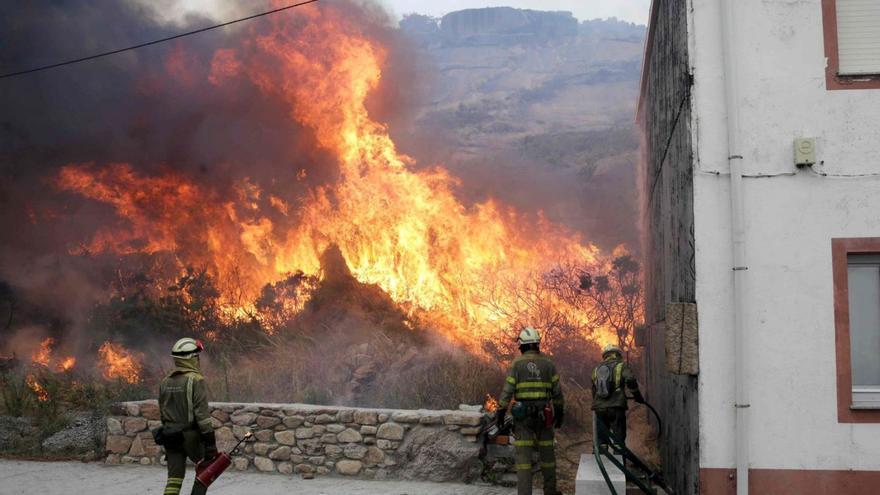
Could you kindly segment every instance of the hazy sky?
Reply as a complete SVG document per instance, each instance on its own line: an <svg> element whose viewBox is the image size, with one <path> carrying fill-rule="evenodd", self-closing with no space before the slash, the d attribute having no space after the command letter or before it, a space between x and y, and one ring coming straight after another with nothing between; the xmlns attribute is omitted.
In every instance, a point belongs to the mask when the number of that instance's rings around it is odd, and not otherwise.
<svg viewBox="0 0 880 495"><path fill-rule="evenodd" d="M439 16L452 11L468 8L474 8L492 6L507 6L540 10L563 10L573 12L575 16L582 20L586 19L614 17L643 24L647 23L650 0L444 0L440 1L422 0L379 0L399 15L413 12Z"/></svg>
<svg viewBox="0 0 880 495"><path fill-rule="evenodd" d="M629 21L643 24L647 23L650 0L374 0L385 5L398 16L409 13L421 13L439 17L449 12L462 9L492 6L507 6L540 10L563 10L572 12L578 19L585 19L615 17ZM251 14L260 10L264 3L260 2L223 0L127 0L127 1L150 7L158 18L170 22L180 22L188 12L197 12L216 20L229 20L237 16Z"/></svg>

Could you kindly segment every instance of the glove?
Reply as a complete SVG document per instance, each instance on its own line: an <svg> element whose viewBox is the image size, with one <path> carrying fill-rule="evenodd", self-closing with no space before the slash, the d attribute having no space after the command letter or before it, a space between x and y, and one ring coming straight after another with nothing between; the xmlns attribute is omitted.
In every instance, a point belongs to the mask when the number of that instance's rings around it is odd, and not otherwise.
<svg viewBox="0 0 880 495"><path fill-rule="evenodd" d="M633 398L636 402L640 404L644 404L645 400L643 396L639 390L635 390L633 394Z"/></svg>
<svg viewBox="0 0 880 495"><path fill-rule="evenodd" d="M214 431L209 433L205 433L201 435L202 441L204 446L205 456L205 460L210 460L218 456L218 451Z"/></svg>
<svg viewBox="0 0 880 495"><path fill-rule="evenodd" d="M565 415L563 409L558 409L555 411L554 420L554 428L558 429L562 427L564 420Z"/></svg>

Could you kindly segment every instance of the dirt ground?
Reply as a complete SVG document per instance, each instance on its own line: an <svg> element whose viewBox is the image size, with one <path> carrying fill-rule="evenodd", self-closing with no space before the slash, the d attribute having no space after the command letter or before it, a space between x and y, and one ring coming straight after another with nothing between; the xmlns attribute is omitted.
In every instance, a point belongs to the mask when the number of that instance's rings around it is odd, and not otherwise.
<svg viewBox="0 0 880 495"><path fill-rule="evenodd" d="M660 466L660 458L656 432L648 421L649 411L642 404L631 404L628 414L627 430L628 428L627 446L641 459L651 466ZM574 436L565 432L559 435L557 451L558 487L564 494L574 494L574 482L579 461L581 454L592 453L592 434L590 430L583 435Z"/></svg>

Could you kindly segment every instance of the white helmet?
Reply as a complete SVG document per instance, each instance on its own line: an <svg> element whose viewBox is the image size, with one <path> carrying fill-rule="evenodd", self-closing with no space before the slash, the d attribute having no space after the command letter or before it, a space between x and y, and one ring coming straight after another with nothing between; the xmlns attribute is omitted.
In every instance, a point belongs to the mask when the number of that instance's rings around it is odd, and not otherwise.
<svg viewBox="0 0 880 495"><path fill-rule="evenodd" d="M201 341L191 338L182 338L175 343L172 348L171 355L175 357L184 358L188 358L198 354L204 350L204 346Z"/></svg>
<svg viewBox="0 0 880 495"><path fill-rule="evenodd" d="M521 332L518 339L519 345L536 344L540 343L541 337L539 331L531 327L525 327Z"/></svg>
<svg viewBox="0 0 880 495"><path fill-rule="evenodd" d="M602 355L604 359L609 353L616 353L620 356L622 356L622 352L620 348L616 345L612 344L609 344L605 346Z"/></svg>

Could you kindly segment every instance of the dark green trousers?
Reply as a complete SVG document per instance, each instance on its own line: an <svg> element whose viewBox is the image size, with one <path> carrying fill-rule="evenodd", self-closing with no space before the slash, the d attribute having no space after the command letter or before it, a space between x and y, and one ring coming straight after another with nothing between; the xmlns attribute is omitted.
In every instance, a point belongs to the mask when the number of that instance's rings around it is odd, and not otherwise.
<svg viewBox="0 0 880 495"><path fill-rule="evenodd" d="M554 439L554 428L546 428L540 418L535 418L516 419L514 423L515 447L515 456L517 475L517 483L518 495L531 495L533 480L533 454L536 448L539 455L540 465L544 481L544 493L550 495L556 494L556 469Z"/></svg>
<svg viewBox="0 0 880 495"><path fill-rule="evenodd" d="M204 449L199 432L195 431L185 431L183 444L175 446L166 446L166 454L168 477L164 493L164 495L179 495L181 491L186 471L186 460L188 458L194 462L200 461L204 456ZM207 488L195 479L191 493L193 495L203 495L207 492Z"/></svg>
<svg viewBox="0 0 880 495"><path fill-rule="evenodd" d="M614 441L619 440L625 444L627 433L626 410L622 408L613 407L615 408L599 409L595 410L597 417L603 422L610 432Z"/></svg>

